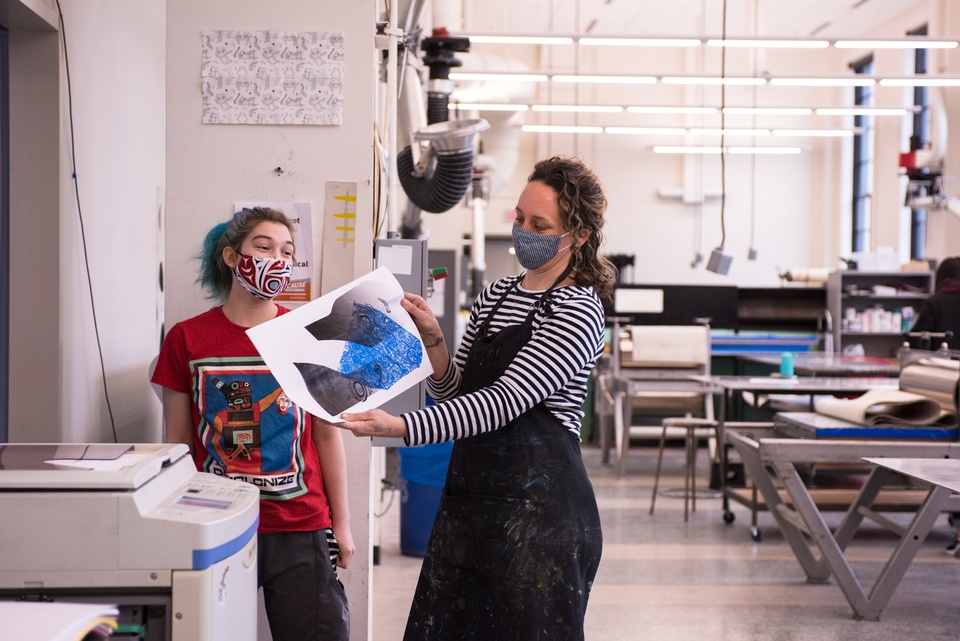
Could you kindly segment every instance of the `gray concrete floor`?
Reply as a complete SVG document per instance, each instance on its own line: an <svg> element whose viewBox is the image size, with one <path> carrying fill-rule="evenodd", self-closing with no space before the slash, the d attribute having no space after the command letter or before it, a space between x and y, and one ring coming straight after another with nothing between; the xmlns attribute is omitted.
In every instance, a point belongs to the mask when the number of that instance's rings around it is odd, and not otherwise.
<svg viewBox="0 0 960 641"><path fill-rule="evenodd" d="M909 640L956 640L960 624L960 561L942 552L954 536L945 516L939 520L878 621L857 621L836 582L810 585L770 514L759 513L762 542L754 542L749 533L750 513L746 506L734 505L735 523L724 524L720 498L700 498L688 524L683 521L683 499L659 494L654 515L648 515L655 462L655 448L633 447L628 475L619 480L613 468L603 465L598 447L584 445L584 458L595 488L604 528L604 553L587 612L586 639L599 641L656 640L684 641ZM420 559L401 555L399 543L400 501L398 494L378 522L380 527L380 562L373 570L372 641L400 641L420 566ZM848 558L865 588L871 587L897 540L879 528L866 523L848 550ZM661 488L682 485L682 449L667 449ZM698 461L701 491L707 492L708 462L703 450ZM895 515L906 524L908 515ZM839 513L827 518L839 520Z"/></svg>

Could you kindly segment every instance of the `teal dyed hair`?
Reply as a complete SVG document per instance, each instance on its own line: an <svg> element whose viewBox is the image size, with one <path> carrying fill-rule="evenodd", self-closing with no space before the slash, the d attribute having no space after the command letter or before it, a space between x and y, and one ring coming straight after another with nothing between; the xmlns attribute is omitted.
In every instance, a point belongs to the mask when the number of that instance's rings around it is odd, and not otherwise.
<svg viewBox="0 0 960 641"><path fill-rule="evenodd" d="M201 262L200 276L196 279L206 293L206 297L212 300L225 301L229 294L234 280L233 270L223 261L223 250L228 246L238 253L244 241L258 224L265 221L283 224L290 232L292 239L295 230L292 222L280 211L265 207L255 207L241 209L229 220L218 224L208 231L204 239L201 250L197 257Z"/></svg>

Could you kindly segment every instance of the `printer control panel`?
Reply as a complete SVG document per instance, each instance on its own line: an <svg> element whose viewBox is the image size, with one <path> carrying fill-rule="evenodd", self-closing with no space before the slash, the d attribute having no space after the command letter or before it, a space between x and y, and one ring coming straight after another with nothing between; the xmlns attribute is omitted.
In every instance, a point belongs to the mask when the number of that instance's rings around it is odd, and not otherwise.
<svg viewBox="0 0 960 641"><path fill-rule="evenodd" d="M198 479L190 483L184 488L174 503L179 506L225 510L231 508L238 500L244 498L250 492L242 487L237 487L236 483L225 484L217 479Z"/></svg>
<svg viewBox="0 0 960 641"><path fill-rule="evenodd" d="M218 520L229 514L245 510L252 503L259 501L259 492L255 487L229 479L198 472L186 483L170 495L157 506L156 512L163 517L194 521Z"/></svg>

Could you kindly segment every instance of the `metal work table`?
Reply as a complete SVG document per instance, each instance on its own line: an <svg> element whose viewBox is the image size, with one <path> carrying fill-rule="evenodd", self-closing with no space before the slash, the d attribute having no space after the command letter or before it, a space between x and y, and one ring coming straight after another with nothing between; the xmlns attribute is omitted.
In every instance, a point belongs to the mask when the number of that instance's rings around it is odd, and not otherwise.
<svg viewBox="0 0 960 641"><path fill-rule="evenodd" d="M775 415L772 425L774 436L782 438L815 439L825 440L840 439L900 441L904 440L956 442L960 436L960 431L956 428L931 426L923 427L890 426L886 425L867 426L847 422L840 419L811 412L782 412ZM759 542L763 536L757 525L757 513L766 507L761 500L755 486L750 488L726 487L725 494L731 499L751 508L751 537ZM850 501L844 502L842 496L840 502L820 498L821 510L845 510ZM894 502L886 507L897 509L902 506ZM729 523L735 519L725 513L724 518Z"/></svg>
<svg viewBox="0 0 960 641"><path fill-rule="evenodd" d="M960 493L960 459L935 459L913 458L891 459L870 458L866 460L870 463L886 468L898 473L938 487L942 487L954 493Z"/></svg>
<svg viewBox="0 0 960 641"><path fill-rule="evenodd" d="M903 511L917 511L910 524L905 528L880 515L875 509L884 492L915 496L919 492L910 489L886 490L896 478L895 469L921 470L928 464L943 467L959 470L958 461L943 461L960 456L960 443L876 440L822 440L778 438L772 428L727 429L724 437L737 449L746 468L811 583L822 583L834 576L857 619L877 620L942 509L960 509L960 497L952 496L949 490L957 488L955 479L949 489L938 485L926 492L920 505L904 500ZM837 528L831 531L810 491L802 479L798 467L809 464L865 464L873 466L866 481L856 493ZM869 593L862 587L844 553L865 517L902 536ZM891 461L904 457L925 460L921 464L906 464ZM912 477L927 481L940 477L929 474L913 473Z"/></svg>
<svg viewBox="0 0 960 641"><path fill-rule="evenodd" d="M813 396L817 394L857 395L876 388L898 389L898 379L850 377L801 377L785 378L774 376L761 377L751 376L712 376L709 382L720 390L720 399L718 421L718 441L722 444L727 443L724 437L725 425L730 422L734 397L743 392L758 394L786 394L810 396L810 410L813 410ZM723 496L723 517L725 522L732 523L735 519L734 513L730 511L730 499L752 507L751 535L758 542L761 538L756 519L756 501L746 501L739 493L731 492L727 484L727 447L721 447L719 458L721 492Z"/></svg>
<svg viewBox="0 0 960 641"><path fill-rule="evenodd" d="M895 359L846 355L822 352L799 352L794 357L794 370L797 375L813 377L877 376L894 377L898 376L900 371L899 361ZM775 367L779 366L781 358L780 354L745 354L740 356L741 360Z"/></svg>
<svg viewBox="0 0 960 641"><path fill-rule="evenodd" d="M813 412L783 412L774 416L774 425L778 436L794 438L815 439L837 439L918 440L932 440L957 441L960 436L960 430L955 427L933 426L918 426L864 425L852 423L836 418Z"/></svg>
<svg viewBox="0 0 960 641"><path fill-rule="evenodd" d="M625 437L624 431L630 429L632 418L632 405L631 400L638 392L649 393L689 393L712 394L720 390L711 383L710 377L691 376L685 379L665 380L646 379L638 380L630 377L629 369L624 368L613 380L613 400L614 442L623 445L617 451L617 469L620 476L625 474L626 456L622 448L629 447L629 439ZM600 441L602 445L603 462L607 463L609 458L608 447L609 436L605 427L601 426Z"/></svg>
<svg viewBox="0 0 960 641"><path fill-rule="evenodd" d="M626 471L625 448L629 448L629 432L632 421L632 399L638 392L651 393L696 393L711 394L718 391L708 376L684 375L682 369L631 366L631 361L621 358L621 328L631 321L631 317L611 316L606 319L611 329L611 355L601 357L595 370L601 393L609 398L612 406L614 440L620 445L617 449L617 473L622 476ZM599 423L599 436L603 464L609 463L609 428L602 411Z"/></svg>
<svg viewBox="0 0 960 641"><path fill-rule="evenodd" d="M711 376L710 382L721 389L725 397L740 392L813 395L818 394L851 395L861 394L871 389L899 389L899 380L880 377L800 377L786 378L775 376Z"/></svg>

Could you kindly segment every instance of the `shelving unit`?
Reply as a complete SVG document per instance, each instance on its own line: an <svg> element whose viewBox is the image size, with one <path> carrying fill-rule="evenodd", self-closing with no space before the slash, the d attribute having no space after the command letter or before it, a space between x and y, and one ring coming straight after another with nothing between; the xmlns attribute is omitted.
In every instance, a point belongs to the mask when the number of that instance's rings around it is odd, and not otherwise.
<svg viewBox="0 0 960 641"><path fill-rule="evenodd" d="M903 310L911 307L915 316L924 300L932 293L934 280L932 271L867 272L848 270L838 271L829 274L827 286L827 306L832 317L834 338L834 349L839 353L846 346L859 343L863 346L865 356L888 357L895 356L898 348L902 345L904 331ZM890 325L884 324L882 328L867 326L866 331L857 328L865 325L849 321L852 315L859 319L872 310L882 310L894 316L898 309L901 313L900 322ZM896 293L875 293L875 286L893 288ZM872 316L881 316L877 312Z"/></svg>

